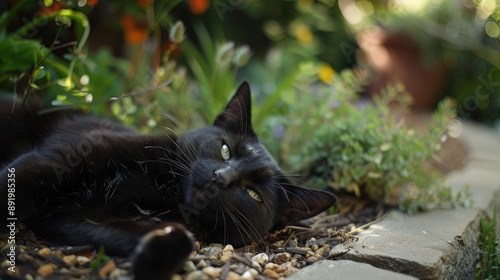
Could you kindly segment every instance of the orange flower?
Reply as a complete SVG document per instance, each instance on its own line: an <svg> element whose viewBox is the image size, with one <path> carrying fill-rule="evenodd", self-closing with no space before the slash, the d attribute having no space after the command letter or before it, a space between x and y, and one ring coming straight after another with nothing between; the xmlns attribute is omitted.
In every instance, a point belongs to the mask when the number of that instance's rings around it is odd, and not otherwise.
<svg viewBox="0 0 500 280"><path fill-rule="evenodd" d="M65 3L63 2L54 2L51 6L47 7L42 7L40 11L41 13L41 15L45 15L50 14L54 12L58 11L64 8L65 7Z"/></svg>
<svg viewBox="0 0 500 280"><path fill-rule="evenodd" d="M148 35L148 32L147 28L139 25L134 17L129 15L125 15L121 17L121 24L124 30L125 39L127 43L132 44L136 44L141 43L145 41Z"/></svg>
<svg viewBox="0 0 500 280"><path fill-rule="evenodd" d="M98 5L96 4L100 1L98 0L87 0L87 5L92 6Z"/></svg>
<svg viewBox="0 0 500 280"><path fill-rule="evenodd" d="M151 4L151 0L137 0L138 5L142 7L146 7L150 5Z"/></svg>
<svg viewBox="0 0 500 280"><path fill-rule="evenodd" d="M190 9L193 14L200 15L206 12L210 5L210 0L189 0L189 5Z"/></svg>

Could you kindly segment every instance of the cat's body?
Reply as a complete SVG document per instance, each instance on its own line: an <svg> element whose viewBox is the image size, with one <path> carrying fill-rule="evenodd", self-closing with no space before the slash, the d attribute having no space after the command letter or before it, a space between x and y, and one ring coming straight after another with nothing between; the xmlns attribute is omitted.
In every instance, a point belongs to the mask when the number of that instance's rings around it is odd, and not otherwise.
<svg viewBox="0 0 500 280"><path fill-rule="evenodd" d="M106 252L111 255L132 256L136 277L160 279L171 273L182 263L192 250L192 237L184 225L201 241L226 243L241 246L258 240L268 231L314 215L331 206L335 201L335 196L325 192L300 188L291 184L259 141L251 126L249 85L244 83L212 126L189 132L179 137L163 135L146 136L135 133L118 124L83 114L77 111L58 111L37 115L41 108L29 108L10 100L0 99L0 203L3 222L14 217L19 221L23 221L37 233L51 241L67 245L91 244L95 246L104 245ZM15 186L15 213L7 211L7 201ZM8 181L14 173L15 180Z"/></svg>

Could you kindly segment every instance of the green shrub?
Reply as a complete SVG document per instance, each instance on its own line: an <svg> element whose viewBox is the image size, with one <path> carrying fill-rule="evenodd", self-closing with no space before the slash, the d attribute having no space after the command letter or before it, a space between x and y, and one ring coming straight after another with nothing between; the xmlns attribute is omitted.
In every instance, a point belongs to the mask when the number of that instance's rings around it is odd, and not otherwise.
<svg viewBox="0 0 500 280"><path fill-rule="evenodd" d="M403 119L397 116L397 112L403 112L410 103L410 98L401 86L389 86L373 103L365 104L346 100L331 110L334 117L316 130L302 151L301 156L306 163L308 172L311 176L309 184L320 187L326 185L337 191L343 191L391 205L398 205L400 209L411 213L421 210L426 210L440 206L449 206L463 201L460 196L454 197L449 187L444 184L443 176L432 171L423 169L423 161L430 158L441 147L441 143L446 140L448 123L455 117L452 100L447 99L442 102L426 130L422 131L405 126Z"/></svg>

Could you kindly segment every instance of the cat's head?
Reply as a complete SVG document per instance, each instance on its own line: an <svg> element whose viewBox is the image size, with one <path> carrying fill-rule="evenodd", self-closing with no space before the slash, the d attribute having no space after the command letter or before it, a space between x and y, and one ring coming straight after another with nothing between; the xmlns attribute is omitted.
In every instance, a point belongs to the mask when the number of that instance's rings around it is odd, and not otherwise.
<svg viewBox="0 0 500 280"><path fill-rule="evenodd" d="M229 243L239 246L259 240L269 230L291 224L299 220L313 216L332 206L337 200L330 192L299 187L292 184L281 170L253 131L251 121L251 99L249 84L244 82L239 88L222 113L216 117L214 124L188 133L178 140L183 163L189 170L182 183L185 195L181 211L186 223L197 228L202 228L201 238L206 241Z"/></svg>

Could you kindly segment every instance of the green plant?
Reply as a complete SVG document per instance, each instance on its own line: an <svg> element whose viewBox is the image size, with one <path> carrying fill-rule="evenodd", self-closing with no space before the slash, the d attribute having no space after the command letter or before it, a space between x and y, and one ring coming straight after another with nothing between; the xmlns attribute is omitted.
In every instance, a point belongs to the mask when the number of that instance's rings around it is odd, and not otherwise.
<svg viewBox="0 0 500 280"><path fill-rule="evenodd" d="M189 102L196 106L194 111L201 115L203 124L211 123L213 119L223 107L227 99L236 86L236 77L237 73L249 60L251 56L251 51L249 47L245 45L236 47L234 42L222 40L218 42L209 36L209 33L205 26L198 24L194 27L200 47L198 49L191 41L187 40L181 45L184 52L189 69L196 79L196 86L191 88L194 92Z"/></svg>
<svg viewBox="0 0 500 280"><path fill-rule="evenodd" d="M482 218L480 221L479 262L477 266L475 280L487 279L496 279L500 276L499 272L500 264L500 251L499 242L497 236L496 226L497 226L496 214L496 210L494 208L493 212L493 216L491 219L487 218Z"/></svg>
<svg viewBox="0 0 500 280"><path fill-rule="evenodd" d="M83 49L89 35L90 29L86 15L78 11L64 9L43 13L25 24L13 33L7 34L7 28L9 21L15 17L16 13L29 3L29 1L20 1L12 10L2 13L0 17L0 50L2 54L0 72L0 86L3 90L10 91L13 87L16 93L22 94L26 98L31 93L36 92L56 84L68 92L72 91L72 95L85 98L87 94L79 81L80 77L75 73L75 69L85 58ZM52 53L63 29L71 27L72 23L76 23L75 32L79 39L73 46L71 53L66 56L67 62ZM27 38L28 34L37 33L48 21L54 21L60 25L50 46L43 45L39 40Z"/></svg>
<svg viewBox="0 0 500 280"><path fill-rule="evenodd" d="M422 169L421 161L436 151L445 132L447 123L453 116L451 102L447 101L442 104L430 129L425 134L404 127L389 110L389 104L405 107L409 102L399 87L390 88L374 105L362 103L356 94L362 90L363 82L350 70L337 73L327 64L316 58L319 50L314 33L328 31L330 27L319 24L324 13L315 13L329 1L316 5L296 3L302 15L287 25L293 36L289 36L270 50L264 60L252 57L250 49L245 45L237 47L223 38L214 39L203 25L194 25L193 29L198 39L198 45L184 36L184 25L170 16L170 12L180 1L165 2L129 3L124 9L145 22L145 26L136 26L133 19L126 17L125 33L130 32L126 49L126 58L117 58L107 48L94 53L87 53L84 46L88 35L88 21L84 13L69 8L48 13L44 19L61 23L51 45L46 47L39 38L23 38L26 32L42 19L36 18L11 34L6 33L9 20L15 18L21 7L32 2L25 0L0 16L0 51L9 55L0 57L0 89L12 92L12 88L23 84L23 77L28 77L28 85L21 91L26 97L43 91L42 97L56 107L72 105L103 116L109 111L122 122L146 132L164 126L180 131L210 123L236 87L236 81L248 78L252 84L254 117L252 121L257 133L273 155L285 169L312 175L311 184L323 187L328 185L337 190L346 190L399 206L409 212L458 201L436 176ZM53 50L60 32L69 30L77 34L78 42L64 55L54 55ZM167 29L170 46L162 49L162 31ZM185 58L178 60L172 59L175 47L181 49ZM188 78L189 73L196 77L191 82Z"/></svg>
<svg viewBox="0 0 500 280"><path fill-rule="evenodd" d="M441 103L426 131L420 131L405 126L403 119L394 115L403 111L410 105L410 99L400 84L389 87L374 100L374 104L362 104L346 100L338 104L337 108L331 108L334 121L320 127L313 133L311 139L305 146L300 156L308 163L308 173L312 176L309 183L314 186L329 186L335 190L349 192L391 205L398 205L401 210L411 213L421 210L426 210L441 206L449 206L466 200L461 192L455 198L449 187L445 186L442 176L430 170L424 170L422 163L440 149L441 143L445 140L448 124L454 117L453 102L447 98Z"/></svg>
<svg viewBox="0 0 500 280"><path fill-rule="evenodd" d="M90 264L90 267L95 271L96 271L103 265L110 261L111 259L110 257L106 255L104 246L100 245L98 249L95 257Z"/></svg>

